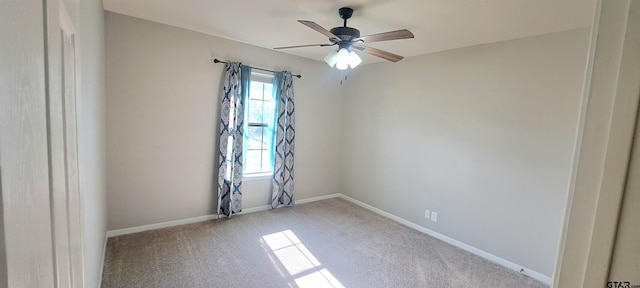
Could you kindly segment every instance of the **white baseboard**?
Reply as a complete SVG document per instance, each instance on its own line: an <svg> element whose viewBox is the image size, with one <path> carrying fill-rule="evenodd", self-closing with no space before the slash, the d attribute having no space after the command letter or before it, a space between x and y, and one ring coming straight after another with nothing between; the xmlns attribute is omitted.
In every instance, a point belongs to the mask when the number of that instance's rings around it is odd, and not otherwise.
<svg viewBox="0 0 640 288"><path fill-rule="evenodd" d="M524 274L544 283L550 286L552 281L551 277L524 267L492 254L464 243L424 227L392 214L355 199L340 193L340 197L346 200L364 208L407 226L462 249L512 270Z"/></svg>
<svg viewBox="0 0 640 288"><path fill-rule="evenodd" d="M360 201L340 193L332 194L309 198L296 200L296 204L303 204L337 197L342 198L357 205L414 229L481 257L515 271L529 276L550 286L553 279L550 277L507 260L477 248L439 233L382 210ZM107 231L106 238L140 232L150 230L200 222L214 219L218 219L218 215L207 215L198 217L139 226L128 228ZM252 213L271 209L271 205L263 205L244 209L240 214ZM105 242L105 251L106 249L106 240Z"/></svg>
<svg viewBox="0 0 640 288"><path fill-rule="evenodd" d="M331 194L314 197L299 200L295 200L295 204L301 204L313 202L332 198L337 198L341 196L343 194L337 193L333 193L335 194ZM248 208L243 208L242 212L238 213L238 215L243 214L258 212L260 211L264 211L272 209L270 205L263 205L261 206L254 207Z"/></svg>
<svg viewBox="0 0 640 288"><path fill-rule="evenodd" d="M195 223L216 219L220 218L215 214L207 215L184 219L165 222L151 224L127 228L113 230L107 231L106 238L117 236L135 233L151 230L181 225ZM338 193L326 195L298 200L295 200L296 204L301 204L339 197L342 195ZM255 207L246 208L240 213L238 215L263 211L271 209L271 205L263 205Z"/></svg>
<svg viewBox="0 0 640 288"><path fill-rule="evenodd" d="M251 213L269 210L271 209L271 206L269 205L264 205L255 207L247 208L243 208L241 212L233 215L238 215ZM224 215L220 215L220 219L221 218L227 217Z"/></svg>
<svg viewBox="0 0 640 288"><path fill-rule="evenodd" d="M113 230L107 231L107 237L111 237L141 232L151 230L169 227L200 222L214 219L218 219L218 215L204 215L206 216L201 216L190 218L158 223L152 224L120 229Z"/></svg>
<svg viewBox="0 0 640 288"><path fill-rule="evenodd" d="M313 202L328 199L333 198L337 198L342 196L342 194L340 193L336 193L332 194L325 195L309 198L299 200L295 200L296 205L297 204L301 204Z"/></svg>

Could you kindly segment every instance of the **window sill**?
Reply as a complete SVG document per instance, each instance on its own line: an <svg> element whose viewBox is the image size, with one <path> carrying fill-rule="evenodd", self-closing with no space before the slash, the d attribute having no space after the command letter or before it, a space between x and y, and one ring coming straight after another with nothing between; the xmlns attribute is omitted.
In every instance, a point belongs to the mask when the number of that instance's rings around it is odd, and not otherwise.
<svg viewBox="0 0 640 288"><path fill-rule="evenodd" d="M273 173L256 173L254 174L249 174L243 175L243 181L252 181L263 180L272 179L273 175Z"/></svg>

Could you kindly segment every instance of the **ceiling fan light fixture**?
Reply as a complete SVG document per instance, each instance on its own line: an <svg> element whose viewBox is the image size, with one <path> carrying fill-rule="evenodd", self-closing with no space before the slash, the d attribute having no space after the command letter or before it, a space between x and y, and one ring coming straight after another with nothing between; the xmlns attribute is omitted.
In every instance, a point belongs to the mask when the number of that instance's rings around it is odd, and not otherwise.
<svg viewBox="0 0 640 288"><path fill-rule="evenodd" d="M349 51L345 48L340 48L337 54L337 59L336 68L340 70L344 70L348 68L349 64L350 57L349 56Z"/></svg>
<svg viewBox="0 0 640 288"><path fill-rule="evenodd" d="M351 51L349 53L349 66L353 69L357 66L362 62L362 60L355 52Z"/></svg>
<svg viewBox="0 0 640 288"><path fill-rule="evenodd" d="M331 51L324 59L325 63L331 67L333 67L336 65L338 57L338 51Z"/></svg>

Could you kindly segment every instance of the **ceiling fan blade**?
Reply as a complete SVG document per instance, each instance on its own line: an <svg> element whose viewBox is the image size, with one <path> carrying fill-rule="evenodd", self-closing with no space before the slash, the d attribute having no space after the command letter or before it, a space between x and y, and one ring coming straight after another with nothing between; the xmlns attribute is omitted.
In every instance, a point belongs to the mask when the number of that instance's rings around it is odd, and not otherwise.
<svg viewBox="0 0 640 288"><path fill-rule="evenodd" d="M298 22L311 28L317 31L330 38L331 39L335 39L340 40L340 38L335 35L321 26L316 23L312 21L302 20L298 20Z"/></svg>
<svg viewBox="0 0 640 288"><path fill-rule="evenodd" d="M319 47L332 46L337 44L311 44L307 45L302 45L290 46L280 47L272 48L277 50L284 49L296 48L307 47Z"/></svg>
<svg viewBox="0 0 640 288"><path fill-rule="evenodd" d="M365 36L351 40L354 42L361 40L367 43L375 42L392 40L405 39L414 38L413 33L406 29L401 29L403 30L399 30L381 33Z"/></svg>
<svg viewBox="0 0 640 288"><path fill-rule="evenodd" d="M354 48L363 52L374 56L379 57L392 62L397 62L403 59L404 57L393 53L366 46L359 45L361 46L351 46Z"/></svg>

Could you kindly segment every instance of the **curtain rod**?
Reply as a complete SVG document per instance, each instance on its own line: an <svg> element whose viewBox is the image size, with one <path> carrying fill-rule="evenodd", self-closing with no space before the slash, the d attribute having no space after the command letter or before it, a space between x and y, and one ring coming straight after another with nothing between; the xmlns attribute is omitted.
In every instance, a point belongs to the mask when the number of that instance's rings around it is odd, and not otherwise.
<svg viewBox="0 0 640 288"><path fill-rule="evenodd" d="M249 66L250 67L253 69L269 72L271 72L275 73L276 71L265 69ZM213 59L213 63L229 63L227 62L216 59ZM299 75L293 74L291 75L298 78L301 78L302 76L298 74ZM244 65L247 66L249 65Z"/></svg>

